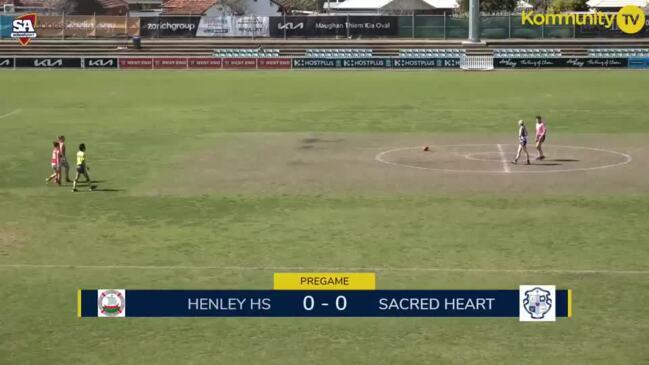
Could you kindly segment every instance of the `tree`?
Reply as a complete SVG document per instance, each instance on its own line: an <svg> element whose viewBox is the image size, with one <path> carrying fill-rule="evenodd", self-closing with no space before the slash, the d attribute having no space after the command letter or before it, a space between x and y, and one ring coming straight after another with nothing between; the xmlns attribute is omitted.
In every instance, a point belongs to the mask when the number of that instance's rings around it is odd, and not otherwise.
<svg viewBox="0 0 649 365"><path fill-rule="evenodd" d="M480 11L487 14L507 12L510 13L516 9L518 4L518 0L480 0ZM470 0L459 0L460 12L468 12Z"/></svg>
<svg viewBox="0 0 649 365"><path fill-rule="evenodd" d="M528 0L529 4L533 6L536 11L542 12L546 12L547 10L550 6L553 0Z"/></svg>
<svg viewBox="0 0 649 365"><path fill-rule="evenodd" d="M587 0L553 0L548 9L549 12L557 13L569 11L587 11L589 8L587 4Z"/></svg>

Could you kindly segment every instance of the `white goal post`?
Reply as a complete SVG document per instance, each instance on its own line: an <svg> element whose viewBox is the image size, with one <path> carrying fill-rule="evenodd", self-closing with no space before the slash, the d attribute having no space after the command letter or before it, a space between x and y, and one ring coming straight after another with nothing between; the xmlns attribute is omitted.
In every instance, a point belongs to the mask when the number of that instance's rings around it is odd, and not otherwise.
<svg viewBox="0 0 649 365"><path fill-rule="evenodd" d="M460 59L460 68L464 70L494 70L494 60L493 56L462 56Z"/></svg>

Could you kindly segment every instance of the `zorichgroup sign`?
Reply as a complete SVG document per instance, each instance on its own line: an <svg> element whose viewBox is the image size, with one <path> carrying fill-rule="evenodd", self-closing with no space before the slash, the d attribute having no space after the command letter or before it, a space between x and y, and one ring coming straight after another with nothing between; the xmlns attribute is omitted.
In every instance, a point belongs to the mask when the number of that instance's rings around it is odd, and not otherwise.
<svg viewBox="0 0 649 365"><path fill-rule="evenodd" d="M601 12L585 13L561 13L557 14L539 13L532 11L526 11L522 12L521 21L523 25L533 25L537 26L560 25L589 26L595 26L610 30L614 30L615 26L624 33L630 35L639 33L645 26L646 18L644 12L640 7L630 5L622 7L618 13L605 13Z"/></svg>
<svg viewBox="0 0 649 365"><path fill-rule="evenodd" d="M201 17L181 17L161 16L159 17L144 17L140 18L140 34L145 37L195 37Z"/></svg>

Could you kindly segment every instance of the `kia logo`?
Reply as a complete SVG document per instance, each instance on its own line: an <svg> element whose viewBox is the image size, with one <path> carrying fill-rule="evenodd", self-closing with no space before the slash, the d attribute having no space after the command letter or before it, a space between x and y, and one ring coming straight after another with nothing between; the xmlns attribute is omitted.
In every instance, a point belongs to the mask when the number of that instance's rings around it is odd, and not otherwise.
<svg viewBox="0 0 649 365"><path fill-rule="evenodd" d="M49 59L44 59L42 60L34 60L34 66L37 67L60 67L64 64L62 59L55 59L57 60Z"/></svg>
<svg viewBox="0 0 649 365"><path fill-rule="evenodd" d="M92 67L103 67L112 66L114 65L114 61L111 59L103 60L100 59L96 60L87 60L87 66Z"/></svg>
<svg viewBox="0 0 649 365"><path fill-rule="evenodd" d="M290 22L288 23L283 24L279 23L278 25L278 29L281 30L292 30L303 29L304 27L304 23L302 22L295 24L292 22Z"/></svg>

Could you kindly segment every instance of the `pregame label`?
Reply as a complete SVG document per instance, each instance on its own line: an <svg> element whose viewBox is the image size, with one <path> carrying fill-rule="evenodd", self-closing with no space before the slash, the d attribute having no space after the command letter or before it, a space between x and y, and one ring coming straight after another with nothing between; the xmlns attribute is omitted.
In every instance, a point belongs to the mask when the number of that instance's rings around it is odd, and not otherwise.
<svg viewBox="0 0 649 365"><path fill-rule="evenodd" d="M376 290L376 277L375 273L274 273L274 290Z"/></svg>

